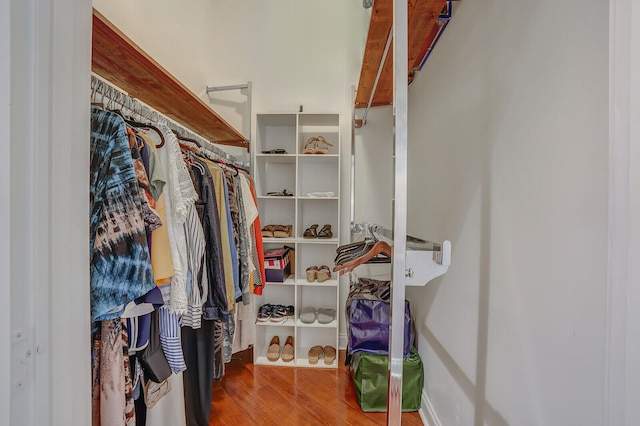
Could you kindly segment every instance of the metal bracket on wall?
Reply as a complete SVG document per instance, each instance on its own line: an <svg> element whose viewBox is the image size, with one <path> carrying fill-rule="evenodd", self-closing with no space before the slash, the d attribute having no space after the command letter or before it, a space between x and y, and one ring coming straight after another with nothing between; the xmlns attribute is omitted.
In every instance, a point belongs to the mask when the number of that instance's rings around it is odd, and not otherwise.
<svg viewBox="0 0 640 426"><path fill-rule="evenodd" d="M448 239L441 244L433 244L432 249L413 249L409 247L406 253L406 271L410 271L410 274L405 273L406 278L405 283L406 286L423 286L432 280L446 273L451 263L451 243Z"/></svg>
<svg viewBox="0 0 640 426"><path fill-rule="evenodd" d="M411 235L406 235L405 276L405 286L423 286L432 280L446 273L451 263L451 241L445 240L441 243L437 243L419 238ZM392 230L383 226L371 222L351 223L351 233L363 235L366 237L373 237L386 240L393 246L393 234Z"/></svg>
<svg viewBox="0 0 640 426"><path fill-rule="evenodd" d="M233 85L219 86L206 86L206 91L207 95L214 92L236 90L240 90L240 93L247 96L247 100L249 109L249 135L248 139L251 140L252 124L252 82L248 81L247 83Z"/></svg>

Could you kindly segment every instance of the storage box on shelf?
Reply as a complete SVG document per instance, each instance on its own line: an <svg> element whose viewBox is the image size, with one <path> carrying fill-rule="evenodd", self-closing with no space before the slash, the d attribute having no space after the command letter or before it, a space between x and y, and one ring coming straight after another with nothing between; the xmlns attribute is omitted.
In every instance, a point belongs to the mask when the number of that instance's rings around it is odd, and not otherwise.
<svg viewBox="0 0 640 426"><path fill-rule="evenodd" d="M265 251L265 268L266 278L268 282L284 282L289 277L291 269L289 253L290 249L286 247L269 249Z"/></svg>
<svg viewBox="0 0 640 426"><path fill-rule="evenodd" d="M254 362L258 364L337 368L337 359L325 364L323 357L317 362L309 362L308 353L310 348L317 346L338 348L339 301L338 280L331 268L339 242L340 207L340 118L338 114L291 113L287 114L258 114L257 119L254 155L254 166L259 209L262 225L292 225L291 236L285 238L265 237L265 250L290 246L290 255L295 254L295 264L290 257L290 276L283 269L280 275L270 275L262 297L256 298L256 309L265 304L294 305L294 318L281 323L261 322L257 328ZM282 347L288 336L294 336L295 358L293 362L269 361L266 356L269 344L273 335L278 335ZM302 322L299 314L303 308L322 309L322 321ZM317 234L324 226L323 238L304 238L304 232L313 225ZM327 266L316 278L308 280L307 267L321 268ZM332 318L327 317L327 312L334 314Z"/></svg>

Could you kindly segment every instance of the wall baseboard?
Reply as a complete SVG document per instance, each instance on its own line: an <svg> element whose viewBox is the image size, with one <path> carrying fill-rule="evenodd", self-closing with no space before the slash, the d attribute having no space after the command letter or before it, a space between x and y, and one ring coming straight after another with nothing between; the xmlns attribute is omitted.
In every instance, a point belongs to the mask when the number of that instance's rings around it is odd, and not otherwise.
<svg viewBox="0 0 640 426"><path fill-rule="evenodd" d="M346 333L340 333L339 336L339 349L342 350L346 350L348 343L348 337Z"/></svg>
<svg viewBox="0 0 640 426"><path fill-rule="evenodd" d="M421 407L419 411L420 416L424 424L428 426L442 426L433 406L427 395L423 390L422 392Z"/></svg>

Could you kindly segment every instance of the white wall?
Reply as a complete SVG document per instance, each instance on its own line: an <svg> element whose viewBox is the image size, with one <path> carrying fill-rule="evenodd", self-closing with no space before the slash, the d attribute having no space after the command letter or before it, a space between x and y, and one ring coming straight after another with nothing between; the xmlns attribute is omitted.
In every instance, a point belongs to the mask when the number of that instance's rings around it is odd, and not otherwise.
<svg viewBox="0 0 640 426"><path fill-rule="evenodd" d="M591 0L516 2L479 0L462 2L431 57L410 90L409 115L409 204L408 233L438 241L450 238L453 248L452 265L447 274L423 288L408 291L417 320L420 353L425 363L425 392L442 424L594 425L603 423L607 252L608 118L608 8L606 2Z"/></svg>
<svg viewBox="0 0 640 426"><path fill-rule="evenodd" d="M393 124L393 106L382 106L369 109L366 124L354 132L354 148L356 164L355 185L355 223L372 222L391 229L393 225L392 214L393 206L392 202L393 194ZM357 114L358 118L362 118L365 113L365 109L358 109Z"/></svg>

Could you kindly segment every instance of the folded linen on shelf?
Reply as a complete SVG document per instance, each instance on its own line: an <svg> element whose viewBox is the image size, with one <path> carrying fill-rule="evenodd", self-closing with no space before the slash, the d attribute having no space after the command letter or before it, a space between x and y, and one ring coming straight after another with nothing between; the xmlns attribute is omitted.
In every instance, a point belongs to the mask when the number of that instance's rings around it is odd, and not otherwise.
<svg viewBox="0 0 640 426"><path fill-rule="evenodd" d="M331 191L328 191L324 192L310 192L306 194L309 197L334 197L336 196L335 192Z"/></svg>

